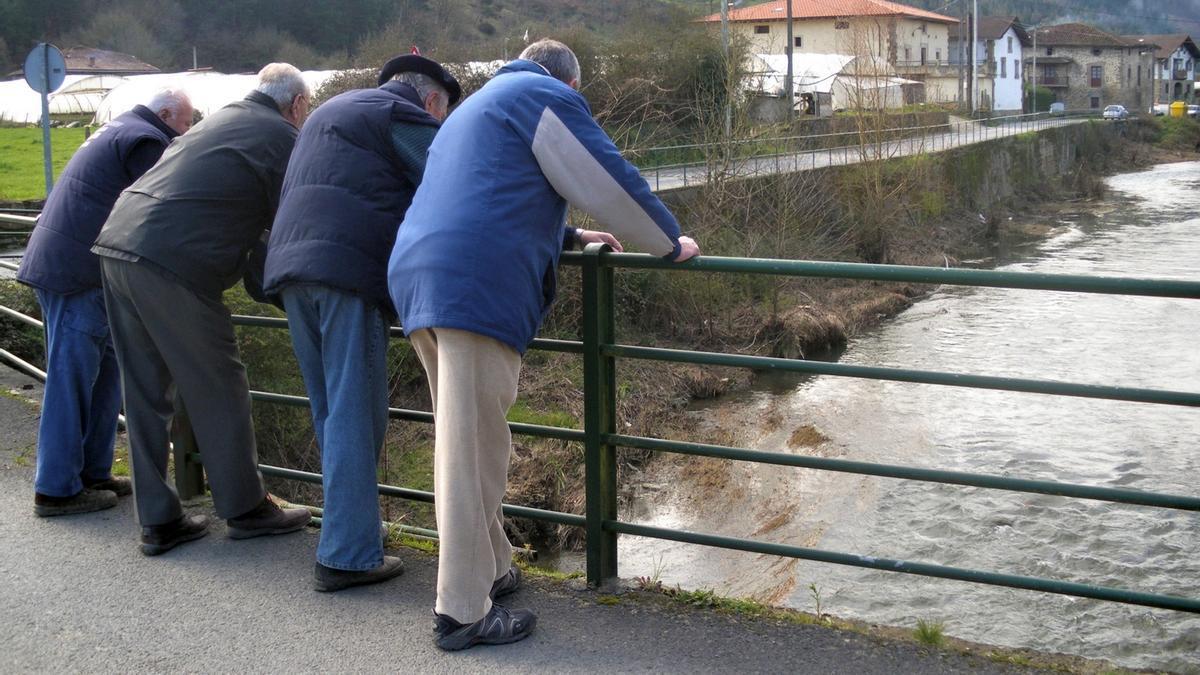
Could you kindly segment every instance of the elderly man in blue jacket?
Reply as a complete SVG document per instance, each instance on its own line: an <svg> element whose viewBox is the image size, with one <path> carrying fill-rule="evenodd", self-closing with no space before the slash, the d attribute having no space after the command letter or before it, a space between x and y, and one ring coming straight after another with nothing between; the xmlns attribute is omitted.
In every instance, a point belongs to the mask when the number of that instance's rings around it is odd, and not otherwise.
<svg viewBox="0 0 1200 675"><path fill-rule="evenodd" d="M424 176L398 235L388 267L389 289L402 323L428 375L435 413L435 495L440 544L434 644L447 651L517 641L529 635L537 619L528 609L508 609L493 600L518 588L519 576L502 523L501 503L505 490L512 442L505 416L516 397L522 355L534 337L554 297L559 254L566 246L603 242L622 249L613 234L565 227L567 202L587 212L622 239L650 253L681 262L700 253L694 241L680 235L676 220L595 122L585 99L578 93L579 63L569 48L551 39L534 43L451 115L432 144Z"/></svg>
<svg viewBox="0 0 1200 675"><path fill-rule="evenodd" d="M387 580L404 571L399 558L382 554L376 467L386 430L388 413L387 344L394 311L387 289L387 262L401 221L420 182L428 149L448 109L462 94L458 83L440 64L416 54L392 58L379 73L379 88L352 90L328 100L312 114L300 134L288 166L266 258L265 292L285 307L294 348L308 392L323 468L324 514L314 576L314 589L325 592Z"/></svg>
<svg viewBox="0 0 1200 675"><path fill-rule="evenodd" d="M120 379L105 309L99 259L89 250L119 195L157 162L170 142L191 127L194 109L187 95L180 90L163 89L148 102L118 116L96 131L75 153L52 190L32 234L16 278L34 289L42 309L47 339L47 377L39 426L34 511L41 517L90 512L117 505L117 497L131 494L130 480L111 476L117 419L121 404Z"/></svg>

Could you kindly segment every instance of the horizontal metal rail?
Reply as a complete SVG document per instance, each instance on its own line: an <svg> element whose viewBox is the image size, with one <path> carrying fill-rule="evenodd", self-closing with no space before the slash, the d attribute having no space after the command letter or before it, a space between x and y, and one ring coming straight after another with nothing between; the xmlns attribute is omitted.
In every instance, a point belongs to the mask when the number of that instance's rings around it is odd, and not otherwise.
<svg viewBox="0 0 1200 675"><path fill-rule="evenodd" d="M1118 277L1042 273L840 262L799 261L771 259L704 256L682 263L672 262L642 253L600 253L600 265L620 269L644 269L731 273L799 277L811 277L935 284L1143 296L1200 299L1200 282L1174 279ZM561 254L561 262L573 266L582 265L583 253L570 251Z"/></svg>
<svg viewBox="0 0 1200 675"><path fill-rule="evenodd" d="M611 532L756 553L790 557L829 563L1014 588L1096 599L1200 614L1200 600L1062 581L967 569L864 555L856 555L788 545L641 525L609 520L602 523L602 529Z"/></svg>

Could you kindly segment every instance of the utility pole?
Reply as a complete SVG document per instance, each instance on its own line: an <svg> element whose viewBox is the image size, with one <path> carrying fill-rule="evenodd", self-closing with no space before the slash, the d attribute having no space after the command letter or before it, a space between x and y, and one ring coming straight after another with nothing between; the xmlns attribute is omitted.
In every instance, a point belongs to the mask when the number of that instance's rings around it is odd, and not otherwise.
<svg viewBox="0 0 1200 675"><path fill-rule="evenodd" d="M972 95L971 106L971 110L973 115L977 113L978 105L978 57L977 51L978 33L978 0L973 0L973 5L971 29L971 91Z"/></svg>
<svg viewBox="0 0 1200 675"><path fill-rule="evenodd" d="M787 121L792 122L794 115L794 108L795 104L794 87L793 57L794 51L793 22L793 17L792 0L785 0L786 4L787 36L787 47L786 51L787 59L787 66L785 83L785 87L788 104Z"/></svg>
<svg viewBox="0 0 1200 675"><path fill-rule="evenodd" d="M1031 112L1037 113L1036 99L1037 93L1037 28L1034 26L1033 33L1032 79L1031 94Z"/></svg>
<svg viewBox="0 0 1200 675"><path fill-rule="evenodd" d="M193 70L198 70L197 48L193 45Z"/></svg>
<svg viewBox="0 0 1200 675"><path fill-rule="evenodd" d="M726 73L725 110L725 136L730 137L732 130L731 92L732 86L731 80L732 68L730 62L728 12L728 0L719 0L721 17L721 34Z"/></svg>

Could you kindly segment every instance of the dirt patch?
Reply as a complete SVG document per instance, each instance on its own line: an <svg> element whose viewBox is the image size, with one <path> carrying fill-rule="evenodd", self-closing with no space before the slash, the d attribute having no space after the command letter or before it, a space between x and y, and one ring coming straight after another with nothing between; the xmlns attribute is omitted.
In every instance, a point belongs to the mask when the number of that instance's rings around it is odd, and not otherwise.
<svg viewBox="0 0 1200 675"><path fill-rule="evenodd" d="M815 447L828 441L830 439L823 434L812 425L802 425L793 431L788 440L788 447L795 449L801 447Z"/></svg>

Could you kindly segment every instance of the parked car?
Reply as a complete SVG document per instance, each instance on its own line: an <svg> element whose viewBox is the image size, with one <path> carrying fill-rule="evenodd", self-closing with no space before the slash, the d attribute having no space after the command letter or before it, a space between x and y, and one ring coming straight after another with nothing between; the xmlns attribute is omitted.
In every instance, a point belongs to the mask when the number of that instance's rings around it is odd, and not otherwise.
<svg viewBox="0 0 1200 675"><path fill-rule="evenodd" d="M1104 120L1124 120L1128 118L1129 114L1125 106L1113 104L1104 108L1102 115Z"/></svg>
<svg viewBox="0 0 1200 675"><path fill-rule="evenodd" d="M1050 104L1049 113L1052 115L1065 115L1065 104L1062 102L1054 102Z"/></svg>
<svg viewBox="0 0 1200 675"><path fill-rule="evenodd" d="M1164 104L1154 104L1149 112L1155 116L1166 116L1169 112L1169 104L1162 103Z"/></svg>
<svg viewBox="0 0 1200 675"><path fill-rule="evenodd" d="M1192 104L1188 106L1186 112L1187 116L1194 118L1200 117L1200 105Z"/></svg>

